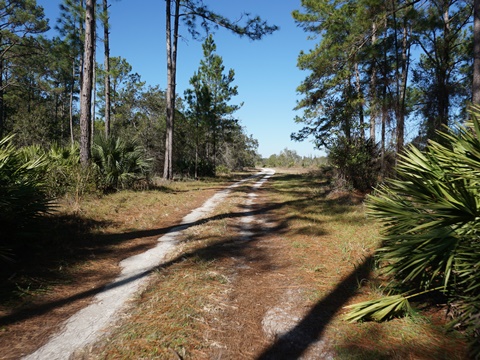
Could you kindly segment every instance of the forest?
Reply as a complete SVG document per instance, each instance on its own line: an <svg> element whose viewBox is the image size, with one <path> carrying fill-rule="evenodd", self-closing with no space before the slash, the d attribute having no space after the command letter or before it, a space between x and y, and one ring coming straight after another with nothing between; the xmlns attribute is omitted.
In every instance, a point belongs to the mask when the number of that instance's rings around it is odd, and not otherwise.
<svg viewBox="0 0 480 360"><path fill-rule="evenodd" d="M375 251L375 264L389 280L380 298L351 305L350 321L384 321L413 312L410 299L439 297L454 313L451 328L461 329L471 341L472 357L480 358L478 315L479 291L480 189L480 0L302 0L299 8L291 13L293 20L314 42L313 48L299 53L297 66L307 74L296 90L300 97L295 108L302 114L291 120L304 127L290 137L298 142L313 138L315 146L327 151L327 158L303 158L288 148L263 160L257 153L258 141L246 131L234 114L243 105L236 103L235 69L227 69L217 50L212 30L220 28L255 41L278 31L278 27L246 13L243 25L212 10L201 0L165 0L167 72L165 87L146 85L125 58L109 54L109 0L62 0L59 19L49 21L34 0L0 0L0 222L5 240L0 243L0 262L11 262L14 239L23 238L32 221L53 211L55 200L67 195L78 199L87 194L112 194L128 189L138 190L157 187L154 179L173 180L210 178L259 165L271 167L302 167L320 171L333 191L351 192L364 198L369 220L381 223L381 247ZM177 44L181 25L195 38L203 33L203 57L184 94L176 94ZM44 36L49 29L55 29L55 36Z"/></svg>

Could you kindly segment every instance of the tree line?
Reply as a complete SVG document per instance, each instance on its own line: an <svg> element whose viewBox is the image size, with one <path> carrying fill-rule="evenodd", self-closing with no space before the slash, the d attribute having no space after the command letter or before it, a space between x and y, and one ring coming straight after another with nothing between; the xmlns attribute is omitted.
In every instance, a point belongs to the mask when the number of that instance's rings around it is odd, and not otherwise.
<svg viewBox="0 0 480 360"><path fill-rule="evenodd" d="M276 29L257 17L248 17L243 27L212 11L200 1L166 1L165 6L168 64L168 77L165 89L146 85L125 58L110 55L109 0L64 0L59 2L60 14L54 25L46 19L42 8L33 0L0 1L0 137L15 133L13 141L18 147L36 144L46 147L55 142L64 145L78 141L81 162L85 167L91 162L94 136L131 138L144 148L145 157L153 160L153 171L171 180L174 172L193 176L214 175L216 167L223 166L230 169L254 165L258 143L246 131L233 114L242 105L231 105L230 101L238 92L233 84L234 70L225 72L221 57L215 53L216 47L212 36L207 37L204 50L205 58L191 80L192 88L182 96L175 92L175 76L178 32L181 25L196 38L202 37L196 23L208 33L214 28L223 27L241 36L258 39ZM56 35L46 37L45 33L53 27ZM104 61L98 61L102 49Z"/></svg>
<svg viewBox="0 0 480 360"><path fill-rule="evenodd" d="M362 190L376 189L366 200L367 214L381 223L381 245L375 255L375 266L381 277L380 297L351 305L346 319L352 321L382 321L413 313L413 308L418 304L444 307L451 318L446 329L460 329L469 341L470 358L480 359L479 290L480 199L479 186L480 150L480 0L358 0L303 0L301 10L292 13L298 24L313 37L320 39L312 50L299 56L298 66L310 73L297 89L302 96L297 106L304 114L296 120L305 127L291 137L300 141L312 135L318 145L328 148L329 159L349 185Z"/></svg>

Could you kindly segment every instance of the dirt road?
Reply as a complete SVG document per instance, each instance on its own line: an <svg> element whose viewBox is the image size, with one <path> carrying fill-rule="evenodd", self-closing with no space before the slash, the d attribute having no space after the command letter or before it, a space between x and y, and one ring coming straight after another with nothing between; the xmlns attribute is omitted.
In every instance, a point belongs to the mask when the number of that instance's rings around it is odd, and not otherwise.
<svg viewBox="0 0 480 360"><path fill-rule="evenodd" d="M120 275L100 293L96 296L90 305L78 312L67 321L60 332L54 336L43 346L33 353L25 357L26 360L41 359L49 360L60 359L68 359L72 354L97 340L116 319L116 315L125 307L126 303L148 283L148 275L162 263L177 244L177 238L184 230L200 221L212 211L218 204L226 198L231 190L252 179L248 178L234 184L216 194L202 205L183 218L180 224L165 235L158 239L158 245L154 248L141 254L123 260L121 264L122 270ZM268 169L263 169L263 171L255 175L259 180L253 185L254 189L260 187L275 171ZM248 236L248 226L245 224L245 236ZM246 224L251 220L247 217L242 220Z"/></svg>

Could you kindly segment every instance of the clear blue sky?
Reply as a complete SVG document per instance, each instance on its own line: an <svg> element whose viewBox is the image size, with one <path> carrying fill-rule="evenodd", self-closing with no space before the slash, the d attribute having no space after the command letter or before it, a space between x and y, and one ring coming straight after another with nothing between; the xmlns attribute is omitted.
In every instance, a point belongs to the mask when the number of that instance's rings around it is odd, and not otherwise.
<svg viewBox="0 0 480 360"><path fill-rule="evenodd" d="M234 104L244 102L244 106L236 113L246 131L259 141L259 153L265 157L278 153L285 148L297 151L300 156L324 155L324 153L314 149L314 145L309 141L299 143L290 140L290 134L299 130L302 126L293 122L296 114L293 110L297 99L296 88L308 74L296 68L297 56L301 50L306 51L314 46L315 42L307 39L308 35L296 26L291 16L292 11L300 8L300 0L204 0L211 9L236 20L241 13L246 12L259 16L280 27L279 31L259 41L254 42L245 38L241 38L221 29L216 31L214 37L217 47L217 54L222 56L226 69L234 69L236 74L235 83L238 87L239 95L233 99ZM165 17L164 0L110 0L111 44L111 55L124 57L147 84L166 88ZM201 41L194 40L185 32L181 31L184 36L179 42L177 77L177 93L182 96L184 91L189 85L189 79L197 69L202 56ZM46 16L53 28L58 17L60 0L37 0L38 4L44 7Z"/></svg>

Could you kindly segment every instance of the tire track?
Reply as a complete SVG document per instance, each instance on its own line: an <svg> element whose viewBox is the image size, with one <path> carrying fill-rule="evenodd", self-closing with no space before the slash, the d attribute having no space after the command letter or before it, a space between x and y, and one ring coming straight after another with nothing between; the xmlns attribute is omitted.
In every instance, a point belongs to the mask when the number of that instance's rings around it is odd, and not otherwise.
<svg viewBox="0 0 480 360"><path fill-rule="evenodd" d="M123 260L120 264L122 269L120 275L93 299L92 303L72 316L63 324L62 329L45 344L33 353L22 358L26 360L47 360L67 359L78 351L98 340L100 336L107 332L109 326L117 320L117 315L136 294L147 286L150 273L164 262L169 254L173 251L178 243L178 239L182 232L206 216L221 202L228 196L233 189L257 177L262 177L253 186L254 190L258 188L273 175L274 171L269 169L262 169L262 171L248 178L241 180L217 193L209 199L200 207L194 210L183 218L180 224L158 239L158 245L150 250ZM242 218L244 237L249 236L251 223L253 219L253 214ZM248 200L250 207L253 203L253 199L256 195L251 193Z"/></svg>

